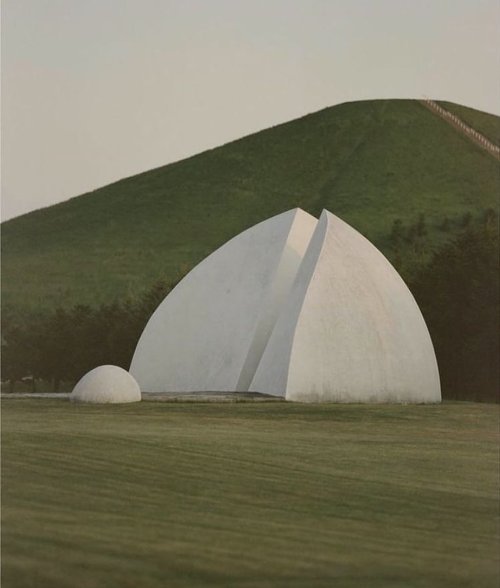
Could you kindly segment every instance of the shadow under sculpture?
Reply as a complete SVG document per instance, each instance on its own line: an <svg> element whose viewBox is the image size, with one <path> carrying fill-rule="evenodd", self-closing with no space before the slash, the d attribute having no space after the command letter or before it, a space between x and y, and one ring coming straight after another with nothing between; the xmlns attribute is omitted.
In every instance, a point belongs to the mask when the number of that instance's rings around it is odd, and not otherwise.
<svg viewBox="0 0 500 588"><path fill-rule="evenodd" d="M300 209L293 209L260 223L230 240L195 267L162 302L150 319L137 345L130 370L143 392L253 391L305 402L388 402L411 403L439 402L441 398L438 368L430 336L419 308L403 280L384 256L365 237L325 209L318 220Z"/></svg>

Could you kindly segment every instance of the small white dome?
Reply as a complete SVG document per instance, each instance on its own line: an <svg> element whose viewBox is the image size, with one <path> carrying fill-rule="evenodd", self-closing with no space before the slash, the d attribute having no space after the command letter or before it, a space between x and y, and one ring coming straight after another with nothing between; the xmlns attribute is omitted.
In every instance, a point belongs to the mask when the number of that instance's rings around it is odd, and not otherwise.
<svg viewBox="0 0 500 588"><path fill-rule="evenodd" d="M119 367L111 365L103 365L92 370L82 377L74 388L70 396L71 402L94 403L124 403L141 401L141 392L138 384L132 375L127 371Z"/></svg>

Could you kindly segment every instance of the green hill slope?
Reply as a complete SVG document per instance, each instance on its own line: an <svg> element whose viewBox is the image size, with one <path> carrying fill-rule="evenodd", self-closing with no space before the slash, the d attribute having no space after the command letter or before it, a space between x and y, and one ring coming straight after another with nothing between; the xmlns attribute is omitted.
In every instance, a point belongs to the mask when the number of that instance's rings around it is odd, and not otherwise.
<svg viewBox="0 0 500 588"><path fill-rule="evenodd" d="M80 303L96 304L119 296L139 294L159 278L175 279L225 241L255 223L280 212L298 206L317 216L325 207L357 228L392 257L388 236L397 218L407 225L414 223L420 214L426 214L427 240L432 248L451 236L438 228L447 216L454 228L467 211L477 216L487 208L497 208L500 164L418 102L407 100L383 100L342 104L266 130L193 157L121 181L57 205L3 223L3 306L25 310ZM494 126L499 118L459 107L469 123Z"/></svg>
<svg viewBox="0 0 500 588"><path fill-rule="evenodd" d="M474 128L488 138L489 140L498 145L500 144L500 117L495 116L490 114L466 107L460 105L447 102L442 102L441 105L448 110L462 119L465 123Z"/></svg>

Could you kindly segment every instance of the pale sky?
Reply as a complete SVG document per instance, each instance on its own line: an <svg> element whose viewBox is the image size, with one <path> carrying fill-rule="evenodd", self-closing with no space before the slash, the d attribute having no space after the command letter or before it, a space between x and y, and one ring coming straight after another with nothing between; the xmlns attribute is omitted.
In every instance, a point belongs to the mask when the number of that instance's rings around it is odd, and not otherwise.
<svg viewBox="0 0 500 588"><path fill-rule="evenodd" d="M425 95L500 114L500 0L2 0L2 216L4 220L94 189L121 178L172 162L259 130L344 101L377 98L419 98Z"/></svg>

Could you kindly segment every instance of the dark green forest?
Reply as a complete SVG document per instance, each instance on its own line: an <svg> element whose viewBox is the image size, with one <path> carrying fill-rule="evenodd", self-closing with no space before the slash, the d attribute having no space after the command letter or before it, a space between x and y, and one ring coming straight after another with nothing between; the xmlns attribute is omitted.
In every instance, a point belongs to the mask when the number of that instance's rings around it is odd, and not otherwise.
<svg viewBox="0 0 500 588"><path fill-rule="evenodd" d="M499 396L500 351L499 339L500 327L499 266L499 239L496 225L487 225L481 228L473 227L467 229L459 236L434 254L429 263L423 265L411 280L409 285L421 309L430 331L439 365L443 397L451 399L498 402Z"/></svg>

